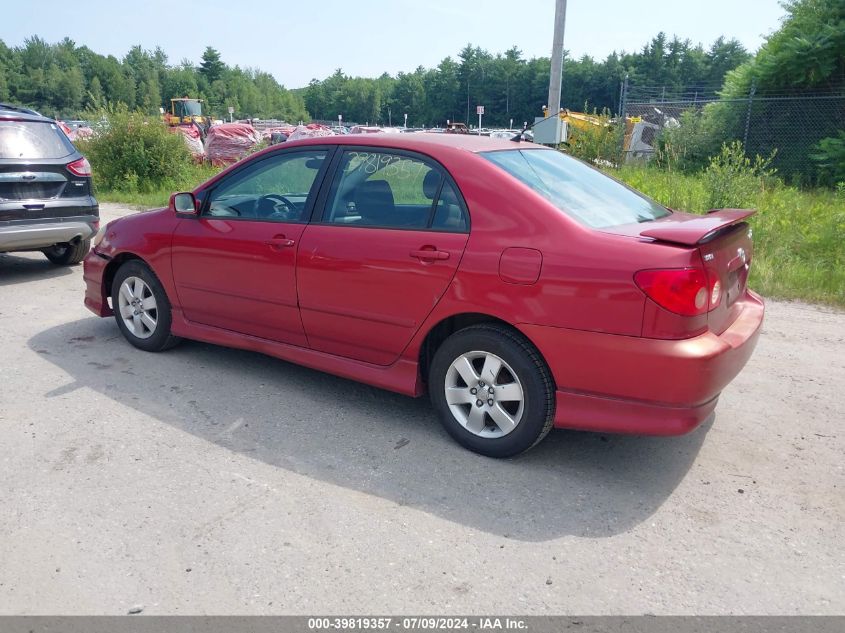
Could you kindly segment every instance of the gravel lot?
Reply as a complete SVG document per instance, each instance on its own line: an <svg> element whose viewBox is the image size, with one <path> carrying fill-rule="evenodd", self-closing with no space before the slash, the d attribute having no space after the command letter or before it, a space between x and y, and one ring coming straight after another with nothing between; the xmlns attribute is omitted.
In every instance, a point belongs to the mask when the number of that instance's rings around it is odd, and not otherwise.
<svg viewBox="0 0 845 633"><path fill-rule="evenodd" d="M137 351L122 339L113 320L96 318L82 306L82 268L56 269L39 254L0 256L0 614L121 614L141 605L145 614L433 613L502 614L842 614L845 602L845 313L813 306L770 301L764 335L748 367L725 392L713 419L688 437L659 439L555 431L536 449L519 459L497 462L462 450L441 430L426 400L409 399L254 354L190 342L158 356ZM102 205L105 220L127 212L112 205Z"/></svg>

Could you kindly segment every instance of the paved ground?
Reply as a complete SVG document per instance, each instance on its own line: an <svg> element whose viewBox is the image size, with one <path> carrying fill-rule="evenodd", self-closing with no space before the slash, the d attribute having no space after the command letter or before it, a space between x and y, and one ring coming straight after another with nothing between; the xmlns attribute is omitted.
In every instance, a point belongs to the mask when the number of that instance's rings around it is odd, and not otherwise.
<svg viewBox="0 0 845 633"><path fill-rule="evenodd" d="M137 351L122 340L112 319L98 319L83 309L81 268L55 269L39 255L0 257L0 614L121 614L140 604L146 613L639 613L832 614L845 612L845 314L812 306L771 302L764 334L749 366L724 394L713 421L689 436L671 439L614 437L555 430L536 450L512 462L485 459L458 448L439 427L426 401L404 398L254 354L190 342L159 356ZM119 212L105 205L107 219Z"/></svg>

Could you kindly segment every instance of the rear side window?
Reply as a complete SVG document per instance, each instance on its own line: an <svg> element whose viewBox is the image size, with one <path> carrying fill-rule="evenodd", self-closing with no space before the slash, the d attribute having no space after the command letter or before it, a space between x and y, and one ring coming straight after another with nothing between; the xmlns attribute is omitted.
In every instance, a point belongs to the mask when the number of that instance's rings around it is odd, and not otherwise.
<svg viewBox="0 0 845 633"><path fill-rule="evenodd" d="M467 224L466 215L463 210L460 200L452 184L448 181L444 181L438 198L432 223L432 229L456 232L466 232L468 228Z"/></svg>
<svg viewBox="0 0 845 633"><path fill-rule="evenodd" d="M558 151L552 150L533 149L529 150L510 150L482 153L481 155L542 195L570 217L590 227L599 228L652 221L670 214L666 208L585 164Z"/></svg>
<svg viewBox="0 0 845 633"><path fill-rule="evenodd" d="M466 232L468 224L462 203L452 184L439 167L422 158L385 151L367 151L347 150L342 156L327 207L324 222L344 225Z"/></svg>
<svg viewBox="0 0 845 633"><path fill-rule="evenodd" d="M51 159L62 158L71 154L75 151L73 146L54 123L33 121L0 121L0 159Z"/></svg>

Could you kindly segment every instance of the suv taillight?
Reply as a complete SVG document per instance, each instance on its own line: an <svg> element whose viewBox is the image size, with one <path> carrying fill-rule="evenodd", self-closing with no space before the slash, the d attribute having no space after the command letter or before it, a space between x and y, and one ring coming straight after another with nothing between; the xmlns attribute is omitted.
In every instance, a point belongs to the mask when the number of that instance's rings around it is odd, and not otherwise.
<svg viewBox="0 0 845 633"><path fill-rule="evenodd" d="M73 175L83 177L90 177L92 174L91 164L84 157L66 165L66 167Z"/></svg>
<svg viewBox="0 0 845 633"><path fill-rule="evenodd" d="M664 309L683 316L696 316L704 314L718 305L721 293L721 285L717 278L711 283L703 270L695 268L678 269L642 270L634 274L634 281L646 295Z"/></svg>

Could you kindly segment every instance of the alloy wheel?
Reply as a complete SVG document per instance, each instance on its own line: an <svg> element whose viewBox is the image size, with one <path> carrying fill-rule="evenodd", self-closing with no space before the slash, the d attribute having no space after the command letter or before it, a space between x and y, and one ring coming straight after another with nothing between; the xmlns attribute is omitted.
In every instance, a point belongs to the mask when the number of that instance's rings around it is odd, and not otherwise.
<svg viewBox="0 0 845 633"><path fill-rule="evenodd" d="M139 277L131 276L125 279L121 285L118 295L118 307L122 320L128 331L138 338L145 339L153 335L156 329L158 317L158 311L155 296L147 283Z"/></svg>
<svg viewBox="0 0 845 633"><path fill-rule="evenodd" d="M524 390L516 372L501 358L492 353L481 351L472 351L461 355L453 361L446 373L445 388L446 401L453 416L467 431L480 437L489 438L503 437L513 431L521 420L524 409Z"/></svg>

